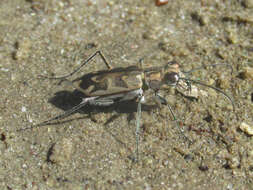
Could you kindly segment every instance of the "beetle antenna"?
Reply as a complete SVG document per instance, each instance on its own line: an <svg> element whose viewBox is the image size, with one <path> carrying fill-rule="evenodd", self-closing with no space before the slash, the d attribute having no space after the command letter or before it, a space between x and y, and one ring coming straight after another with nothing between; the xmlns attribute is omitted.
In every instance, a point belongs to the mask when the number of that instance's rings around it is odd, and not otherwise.
<svg viewBox="0 0 253 190"><path fill-rule="evenodd" d="M218 92L219 92L225 96L231 103L233 107L233 111L235 111L235 107L234 102L230 96L219 88L206 84L204 82L197 80L195 80L187 78L179 78L187 82L189 82L189 81L197 84L211 88L217 91Z"/></svg>

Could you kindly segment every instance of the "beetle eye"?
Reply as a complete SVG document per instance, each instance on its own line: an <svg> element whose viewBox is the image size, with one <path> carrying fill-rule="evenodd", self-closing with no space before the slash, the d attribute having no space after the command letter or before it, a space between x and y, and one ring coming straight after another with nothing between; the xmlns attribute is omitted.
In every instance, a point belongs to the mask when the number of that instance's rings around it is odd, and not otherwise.
<svg viewBox="0 0 253 190"><path fill-rule="evenodd" d="M165 75L165 80L168 85L176 85L177 81L178 83L179 77L178 73L174 72L170 72L166 74Z"/></svg>

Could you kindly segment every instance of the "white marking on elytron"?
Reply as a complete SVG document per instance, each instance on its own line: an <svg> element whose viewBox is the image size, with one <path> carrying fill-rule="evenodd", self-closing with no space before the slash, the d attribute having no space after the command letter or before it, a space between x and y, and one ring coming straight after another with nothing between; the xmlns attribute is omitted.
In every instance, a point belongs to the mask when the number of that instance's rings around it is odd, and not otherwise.
<svg viewBox="0 0 253 190"><path fill-rule="evenodd" d="M119 98L123 98L119 101L124 101L136 99L136 98L141 97L141 100L139 101L144 102L145 100L143 95L143 91L142 88L138 88L140 89L133 90L125 93L121 93L107 96L103 97L97 96L84 98L81 103L87 103L91 105L96 105L98 100L105 100L104 105L101 101L101 106L106 106L110 105L114 103L113 100ZM110 101L111 100L113 102L106 102L106 100Z"/></svg>
<svg viewBox="0 0 253 190"><path fill-rule="evenodd" d="M175 78L177 82L179 79L179 77L176 73Z"/></svg>

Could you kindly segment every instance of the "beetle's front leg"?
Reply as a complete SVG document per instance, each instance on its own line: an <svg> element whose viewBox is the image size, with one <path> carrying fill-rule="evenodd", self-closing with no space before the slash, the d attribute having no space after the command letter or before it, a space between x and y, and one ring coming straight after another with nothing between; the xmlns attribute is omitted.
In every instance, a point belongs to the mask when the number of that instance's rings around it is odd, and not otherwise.
<svg viewBox="0 0 253 190"><path fill-rule="evenodd" d="M137 108L136 124L136 160L138 163L139 155L139 134L141 122L141 103L144 102L144 98L143 94L140 94L137 100L138 103Z"/></svg>
<svg viewBox="0 0 253 190"><path fill-rule="evenodd" d="M177 126L180 130L180 132L184 139L186 139L188 141L192 144L192 142L189 138L184 135L184 132L178 125L177 119L171 107L168 103L165 98L161 97L158 93L156 93L154 98L162 105L163 104L167 105L172 115L173 119L176 123Z"/></svg>
<svg viewBox="0 0 253 190"><path fill-rule="evenodd" d="M173 120L177 120L175 115L171 107L166 100L166 99L161 96L156 92L154 98L154 100L159 107L160 109L162 106L162 104L167 105L173 117Z"/></svg>

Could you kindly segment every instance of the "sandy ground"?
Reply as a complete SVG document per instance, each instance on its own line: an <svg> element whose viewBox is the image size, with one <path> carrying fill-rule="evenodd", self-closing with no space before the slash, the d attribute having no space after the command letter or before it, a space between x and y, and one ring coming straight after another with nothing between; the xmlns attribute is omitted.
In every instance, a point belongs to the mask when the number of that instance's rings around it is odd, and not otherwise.
<svg viewBox="0 0 253 190"><path fill-rule="evenodd" d="M253 128L253 84L252 80L253 58L253 0L230 1L214 0L200 1L172 0L166 5L157 7L153 1L85 0L0 0L0 161L0 189L5 190L32 189L100 189L207 189L253 189L253 140L251 136ZM138 163L134 163L135 153L135 123L136 105L132 102L103 109L95 108L84 109L57 123L30 130L18 130L44 121L76 105L80 99L77 93L67 85L60 85L58 81L38 78L40 74L52 76L65 74L77 67L96 50L101 50L114 67L136 65L139 59L143 59L145 67L163 65L169 60L176 60L185 72L207 64L226 63L232 66L233 74L227 66L205 67L192 73L191 77L220 88L234 99L236 108L234 112L230 102L221 94L211 89L203 88L203 95L196 100L188 99L173 89L161 93L171 105L179 122L174 122L168 107L154 108L152 101L148 101L143 108L140 141L140 159ZM97 57L72 78L105 68L102 61ZM146 91L147 101L153 92Z"/></svg>

